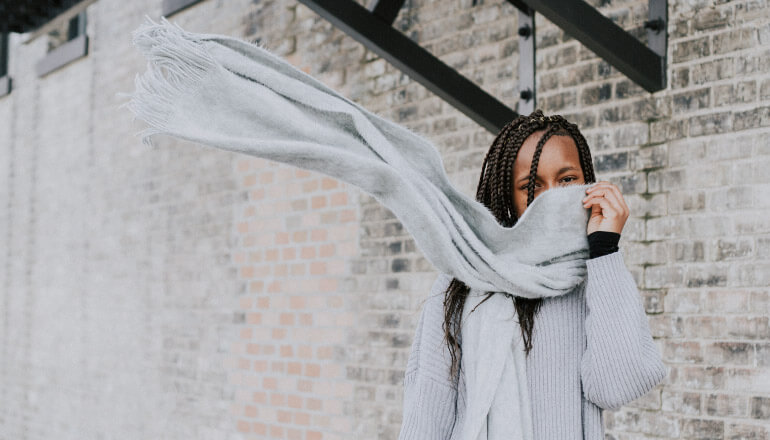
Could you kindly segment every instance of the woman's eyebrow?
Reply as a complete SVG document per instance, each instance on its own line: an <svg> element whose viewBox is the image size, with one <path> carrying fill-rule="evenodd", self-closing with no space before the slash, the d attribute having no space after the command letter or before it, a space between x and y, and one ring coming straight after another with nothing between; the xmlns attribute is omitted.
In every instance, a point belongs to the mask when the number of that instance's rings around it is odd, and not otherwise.
<svg viewBox="0 0 770 440"><path fill-rule="evenodd" d="M572 166L567 166L558 170L557 174L561 174L567 171L573 170L577 171L577 168L576 168ZM521 182L529 179L529 177L528 175L519 179L518 182Z"/></svg>

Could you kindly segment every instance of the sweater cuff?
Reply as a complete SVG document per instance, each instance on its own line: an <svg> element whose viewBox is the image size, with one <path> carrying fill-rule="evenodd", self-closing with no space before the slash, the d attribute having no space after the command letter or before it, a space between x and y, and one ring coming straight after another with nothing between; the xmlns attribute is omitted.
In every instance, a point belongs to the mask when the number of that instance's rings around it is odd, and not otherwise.
<svg viewBox="0 0 770 440"><path fill-rule="evenodd" d="M618 244L621 235L618 233L607 231L596 231L588 235L589 253L589 259L595 258L615 252L619 250Z"/></svg>

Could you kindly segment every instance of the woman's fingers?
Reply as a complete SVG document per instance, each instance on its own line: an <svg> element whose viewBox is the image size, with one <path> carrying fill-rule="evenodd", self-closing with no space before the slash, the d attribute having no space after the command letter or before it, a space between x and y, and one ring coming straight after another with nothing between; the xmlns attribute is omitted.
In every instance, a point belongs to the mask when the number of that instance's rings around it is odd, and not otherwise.
<svg viewBox="0 0 770 440"><path fill-rule="evenodd" d="M619 189L616 185L606 181L601 181L586 190L587 196L582 200L585 208L591 207L591 219L588 226L588 233L597 230L605 230L620 233L629 215L629 209Z"/></svg>
<svg viewBox="0 0 770 440"><path fill-rule="evenodd" d="M584 204L595 197L603 197L609 200L613 208L619 215L628 216L629 214L629 209L619 189L617 186L607 181L599 181L592 187L587 190L588 196L583 199Z"/></svg>
<svg viewBox="0 0 770 440"><path fill-rule="evenodd" d="M614 200L620 212L625 215L628 215L629 211L628 207L624 199L620 190L617 186L613 184L609 184L608 188L609 190L610 199Z"/></svg>
<svg viewBox="0 0 770 440"><path fill-rule="evenodd" d="M586 207L597 205L601 206L602 214L604 217L609 219L618 217L620 213L619 209L615 205L614 203L611 203L609 199L600 195L592 196L592 198L588 200L584 203L584 207L588 208Z"/></svg>
<svg viewBox="0 0 770 440"><path fill-rule="evenodd" d="M592 192L585 200L585 202L596 199L605 199L609 201L611 208L615 211L617 215L628 215L628 208L624 200L621 195L611 189L601 189Z"/></svg>

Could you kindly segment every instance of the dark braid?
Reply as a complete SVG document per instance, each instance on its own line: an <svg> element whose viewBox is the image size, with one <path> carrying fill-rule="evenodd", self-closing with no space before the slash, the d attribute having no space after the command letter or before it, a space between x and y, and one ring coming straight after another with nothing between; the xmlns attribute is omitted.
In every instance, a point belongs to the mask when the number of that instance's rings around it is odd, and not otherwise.
<svg viewBox="0 0 770 440"><path fill-rule="evenodd" d="M581 166L584 171L584 177L586 182L595 182L595 178L592 160L590 151L584 138L575 124L568 124L567 130L578 145L578 150L580 157ZM580 147L580 142L587 145L583 148Z"/></svg>
<svg viewBox="0 0 770 440"><path fill-rule="evenodd" d="M493 188L492 195L492 210L495 212L500 212L502 208L501 204L505 203L503 195L506 191L500 179L496 179L492 182ZM491 164L492 169L499 169L499 165L501 161L504 151L503 149L497 149L493 154L493 160Z"/></svg>
<svg viewBox="0 0 770 440"><path fill-rule="evenodd" d="M570 136L577 146L585 183L595 183L594 169L588 144L576 125L569 122L559 115L545 116L539 109L527 116L520 116L509 123L498 133L487 153L483 162L476 194L476 200L486 206L492 213L500 224L506 227L514 226L518 218L513 205L513 165L524 141L534 132L545 130L537 145L533 158L527 188L528 192L527 207L534 199L536 173L540 155L544 145L551 136L556 135ZM452 359L449 379L456 380L460 363L461 349L459 340L462 310L470 289L460 280L453 278L446 291L444 301L444 319L443 328ZM528 298L511 296L517 311L527 356L532 348L531 337L534 324L534 317L542 302L543 298ZM482 303L490 298L494 292L488 292Z"/></svg>
<svg viewBox="0 0 770 440"><path fill-rule="evenodd" d="M546 142L560 127L557 125L550 125L538 142L534 153L530 169L530 173L527 188L528 191L527 206L533 201L535 188L536 173L540 155L543 147Z"/></svg>

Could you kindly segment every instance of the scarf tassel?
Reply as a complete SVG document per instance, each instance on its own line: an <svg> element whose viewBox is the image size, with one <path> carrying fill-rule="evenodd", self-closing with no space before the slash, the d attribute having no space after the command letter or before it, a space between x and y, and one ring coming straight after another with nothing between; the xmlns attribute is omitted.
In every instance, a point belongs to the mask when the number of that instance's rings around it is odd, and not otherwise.
<svg viewBox="0 0 770 440"><path fill-rule="evenodd" d="M135 91L131 94L118 92L118 96L129 97L129 101L118 107L127 107L134 115L133 120L140 119L148 123L149 127L137 133L142 139L143 144L153 147L151 136L168 132L166 124L173 109L180 96L194 89L205 80L206 76L219 67L212 56L204 49L202 40L161 16L160 24L153 21L149 16L145 15L146 21L132 32L133 44L148 60L146 72L141 75L137 74L134 79Z"/></svg>

